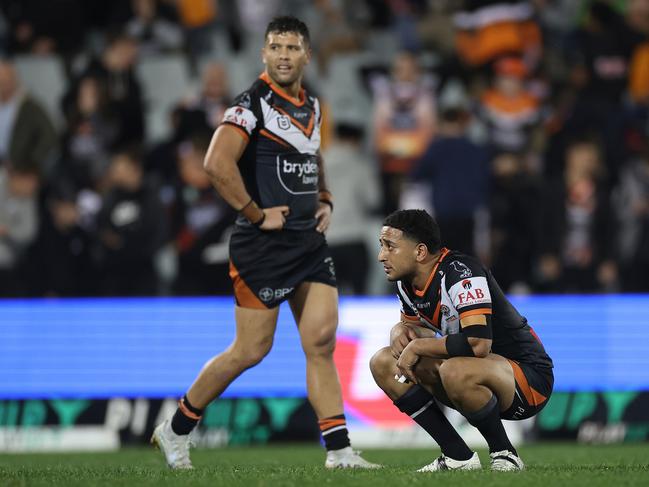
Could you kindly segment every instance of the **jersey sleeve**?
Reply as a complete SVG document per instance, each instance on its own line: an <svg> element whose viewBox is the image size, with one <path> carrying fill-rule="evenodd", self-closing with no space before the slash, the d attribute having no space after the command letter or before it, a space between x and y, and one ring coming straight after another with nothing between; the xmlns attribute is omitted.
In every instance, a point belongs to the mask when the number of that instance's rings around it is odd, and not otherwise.
<svg viewBox="0 0 649 487"><path fill-rule="evenodd" d="M457 311L460 319L470 316L479 314L492 315L492 302L485 270L480 266L469 260L462 259L462 260L457 259L450 262L448 267L446 281L446 289L454 307Z"/></svg>
<svg viewBox="0 0 649 487"><path fill-rule="evenodd" d="M225 112L223 117L222 124L232 126L237 129L248 140L259 123L259 115L254 108L252 95L248 90L237 96L232 104Z"/></svg>
<svg viewBox="0 0 649 487"><path fill-rule="evenodd" d="M401 281L398 281L397 286L397 294L399 298L401 305L401 311L403 315L407 318L411 320L419 320L417 313L411 300L407 294L405 290Z"/></svg>

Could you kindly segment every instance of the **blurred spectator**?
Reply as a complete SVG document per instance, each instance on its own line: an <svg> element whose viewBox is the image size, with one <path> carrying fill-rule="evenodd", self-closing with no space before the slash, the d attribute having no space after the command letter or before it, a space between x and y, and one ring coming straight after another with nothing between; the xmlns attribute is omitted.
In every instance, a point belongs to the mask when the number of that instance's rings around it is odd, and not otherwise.
<svg viewBox="0 0 649 487"><path fill-rule="evenodd" d="M432 187L432 208L444 239L443 244L451 249L475 255L474 240L477 213L487 206L488 178L489 171L487 150L473 143L465 134L469 115L461 109L449 108L442 112L438 137L430 144L410 175L411 179L418 184L424 183Z"/></svg>
<svg viewBox="0 0 649 487"><path fill-rule="evenodd" d="M627 89L629 77L629 64L634 47L639 41L638 35L608 3L598 0L590 3L583 26L574 32L574 49L567 51L573 55L569 61L572 66L571 81L578 93L571 117L567 122L565 129L572 138L590 132L598 133L603 142L605 168L610 182L615 183L617 176L620 162L626 159L624 138L625 114L622 101Z"/></svg>
<svg viewBox="0 0 649 487"><path fill-rule="evenodd" d="M525 89L524 80L527 74L527 69L522 61L517 58L504 58L495 63L495 76L493 87L489 89L482 95L478 109L478 116L487 127L488 139L490 144L496 153L504 151L522 153L529 150L534 129L539 127L540 115L539 100Z"/></svg>
<svg viewBox="0 0 649 487"><path fill-rule="evenodd" d="M496 156L492 162L492 181L489 200L491 245L491 269L505 293L527 293L531 291L530 280L538 254L541 237L542 215L543 208L539 203L543 196L541 182L526 170L519 154L503 153Z"/></svg>
<svg viewBox="0 0 649 487"><path fill-rule="evenodd" d="M413 54L404 52L398 55L394 62L391 79L379 79L374 82L374 141L381 170L384 204L383 212L387 215L398 208L403 183L414 162L420 158L434 135L436 127L436 108L432 82L422 75L417 59Z"/></svg>
<svg viewBox="0 0 649 487"><path fill-rule="evenodd" d="M49 163L57 142L54 128L44 109L24 91L20 87L15 68L11 62L0 60L0 166L11 166L18 169L35 169L42 175L50 170Z"/></svg>
<svg viewBox="0 0 649 487"><path fill-rule="evenodd" d="M2 6L12 27L12 36L10 49L12 53L21 53L48 54L59 53L69 60L83 48L85 38L88 15L88 8L90 3L82 0L3 0Z"/></svg>
<svg viewBox="0 0 649 487"><path fill-rule="evenodd" d="M363 31L352 21L354 14L363 9L363 2L349 2L353 4L353 9L344 9L345 2L338 2L331 0L315 0L313 9L314 13L313 20L309 23L311 34L312 47L317 61L320 74L324 76L328 75L328 66L331 58L337 54L360 51L362 44Z"/></svg>
<svg viewBox="0 0 649 487"><path fill-rule="evenodd" d="M521 56L529 67L536 67L542 53L541 34L540 29L533 17L534 13L533 7L529 1L513 0L466 0L464 9L455 15L454 22L457 30L456 41L458 55L464 64L472 68L478 68L488 65L503 56L516 55Z"/></svg>
<svg viewBox="0 0 649 487"><path fill-rule="evenodd" d="M100 280L92 252L95 243L94 221L85 223L79 203L79 192L72 181L59 177L48 189L37 240L30 252L27 268L30 284L29 295L70 297L79 296L91 296L97 293Z"/></svg>
<svg viewBox="0 0 649 487"><path fill-rule="evenodd" d="M186 41L190 54L194 59L202 55L209 54L212 49L212 36L214 23L217 17L217 14L221 14L218 7L219 0L175 0L177 7L180 21L185 31Z"/></svg>
<svg viewBox="0 0 649 487"><path fill-rule="evenodd" d="M98 183L108 166L110 150L114 148L118 135L118 122L107 99L105 86L99 78L92 76L86 76L80 80L75 102L66 114L67 124L66 132L63 138L63 149L62 168L66 174L70 176L79 187L96 188Z"/></svg>
<svg viewBox="0 0 649 487"><path fill-rule="evenodd" d="M24 295L26 288L25 276L22 270L23 263L22 259L27 248L35 238L38 225L37 198L39 183L39 174L33 167L15 168L0 167L0 297L8 297Z"/></svg>
<svg viewBox="0 0 649 487"><path fill-rule="evenodd" d="M577 292L611 291L615 288L618 270L614 259L616 255L614 221L610 201L610 193L606 185L599 147L591 141L576 141L568 147L563 181L558 185L548 187L544 205L543 246L540 267L541 289L546 291Z"/></svg>
<svg viewBox="0 0 649 487"><path fill-rule="evenodd" d="M107 178L107 191L101 211L98 216L98 236L101 245L103 278L101 293L110 296L125 296L156 295L158 291L157 278L154 268L154 255L162 242L165 230L164 221L161 217L163 210L156 187L151 181L145 180L139 154L134 151L122 151L115 154L109 167Z"/></svg>
<svg viewBox="0 0 649 487"><path fill-rule="evenodd" d="M183 36L181 28L176 24L170 20L159 15L157 0L130 0L134 16L126 23L125 32L138 41L141 55L165 53L179 50L182 46L183 40Z"/></svg>
<svg viewBox="0 0 649 487"><path fill-rule="evenodd" d="M327 238L336 267L336 278L342 293L361 295L367 292L367 278L370 262L370 255L366 244L367 238L367 221L371 214L378 209L380 202L380 186L373 161L369 160L363 151L363 130L358 127L340 123L336 128L336 137L323 154L326 170L326 177L334 198L335 209L330 226L327 232Z"/></svg>
<svg viewBox="0 0 649 487"><path fill-rule="evenodd" d="M231 294L232 287L229 275L229 238L236 214L226 202L214 191L209 178L203 167L203 162L210 140L209 133L192 139L179 144L178 159L180 182L177 191L173 214L173 236L178 254L178 274L173 285L173 293L179 295L200 295Z"/></svg>
<svg viewBox="0 0 649 487"><path fill-rule="evenodd" d="M74 80L70 90L63 99L64 114L74 113L74 106L77 102L81 85L81 81L89 77L97 79L101 84L106 93L107 105L107 110L114 114L117 124L118 130L115 143L120 146L141 142L144 135L144 109L143 98L140 85L134 73L134 67L137 55L138 45L132 37L124 34L117 34L109 39L107 45L99 59L93 59L83 73Z"/></svg>
<svg viewBox="0 0 649 487"><path fill-rule="evenodd" d="M204 113L206 124L214 131L223 118L223 114L230 104L230 95L227 70L223 64L215 62L210 62L203 68L200 92L196 98L188 100L181 106L185 110L198 110ZM195 128L195 130L203 130L204 124Z"/></svg>
<svg viewBox="0 0 649 487"><path fill-rule="evenodd" d="M634 159L627 164L621 174L620 183L615 194L616 211L620 222L619 241L623 292L649 292L649 247L649 151L645 151L641 156Z"/></svg>

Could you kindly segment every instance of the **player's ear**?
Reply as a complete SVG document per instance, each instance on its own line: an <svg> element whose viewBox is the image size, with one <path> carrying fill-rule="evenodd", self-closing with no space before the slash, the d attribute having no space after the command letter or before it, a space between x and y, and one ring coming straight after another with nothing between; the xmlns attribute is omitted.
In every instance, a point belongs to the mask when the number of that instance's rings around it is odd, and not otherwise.
<svg viewBox="0 0 649 487"><path fill-rule="evenodd" d="M418 243L415 249L416 254L416 260L419 262L423 261L426 257L428 255L428 251L427 246L423 243Z"/></svg>

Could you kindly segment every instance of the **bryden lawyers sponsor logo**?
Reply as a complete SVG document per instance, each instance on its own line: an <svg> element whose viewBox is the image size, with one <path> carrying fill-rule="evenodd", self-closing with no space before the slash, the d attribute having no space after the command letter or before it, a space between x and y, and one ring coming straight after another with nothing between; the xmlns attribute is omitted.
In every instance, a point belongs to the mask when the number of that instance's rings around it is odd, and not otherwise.
<svg viewBox="0 0 649 487"><path fill-rule="evenodd" d="M292 194L310 194L317 193L319 177L319 166L314 156L302 154L285 154L277 157L277 171L280 182L287 191Z"/></svg>

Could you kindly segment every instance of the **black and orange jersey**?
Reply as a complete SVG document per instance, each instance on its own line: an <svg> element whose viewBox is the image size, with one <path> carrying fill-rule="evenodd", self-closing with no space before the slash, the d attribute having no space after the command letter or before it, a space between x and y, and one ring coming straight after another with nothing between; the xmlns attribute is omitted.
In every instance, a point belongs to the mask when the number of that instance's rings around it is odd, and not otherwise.
<svg viewBox="0 0 649 487"><path fill-rule="evenodd" d="M298 98L291 97L273 85L265 72L253 84L250 88L236 97L234 103L226 110L222 123L235 127L248 142L245 150L238 164L246 189L255 201L263 208L286 205L290 208L284 228L288 230L308 230L316 227L315 213L318 208L320 128L322 116L319 100L302 89ZM249 222L240 216L237 221L237 225L250 226Z"/></svg>
<svg viewBox="0 0 649 487"><path fill-rule="evenodd" d="M424 289L418 291L408 281L398 281L397 288L404 316L410 320L417 320L424 326L442 335L461 333L460 320L465 317L481 314L487 315L487 326L491 326L493 339L492 352L509 359L542 367L551 368L553 364L539 339L524 317L520 315L504 294L492 275L477 259L457 252L442 249L441 257L429 276Z"/></svg>

